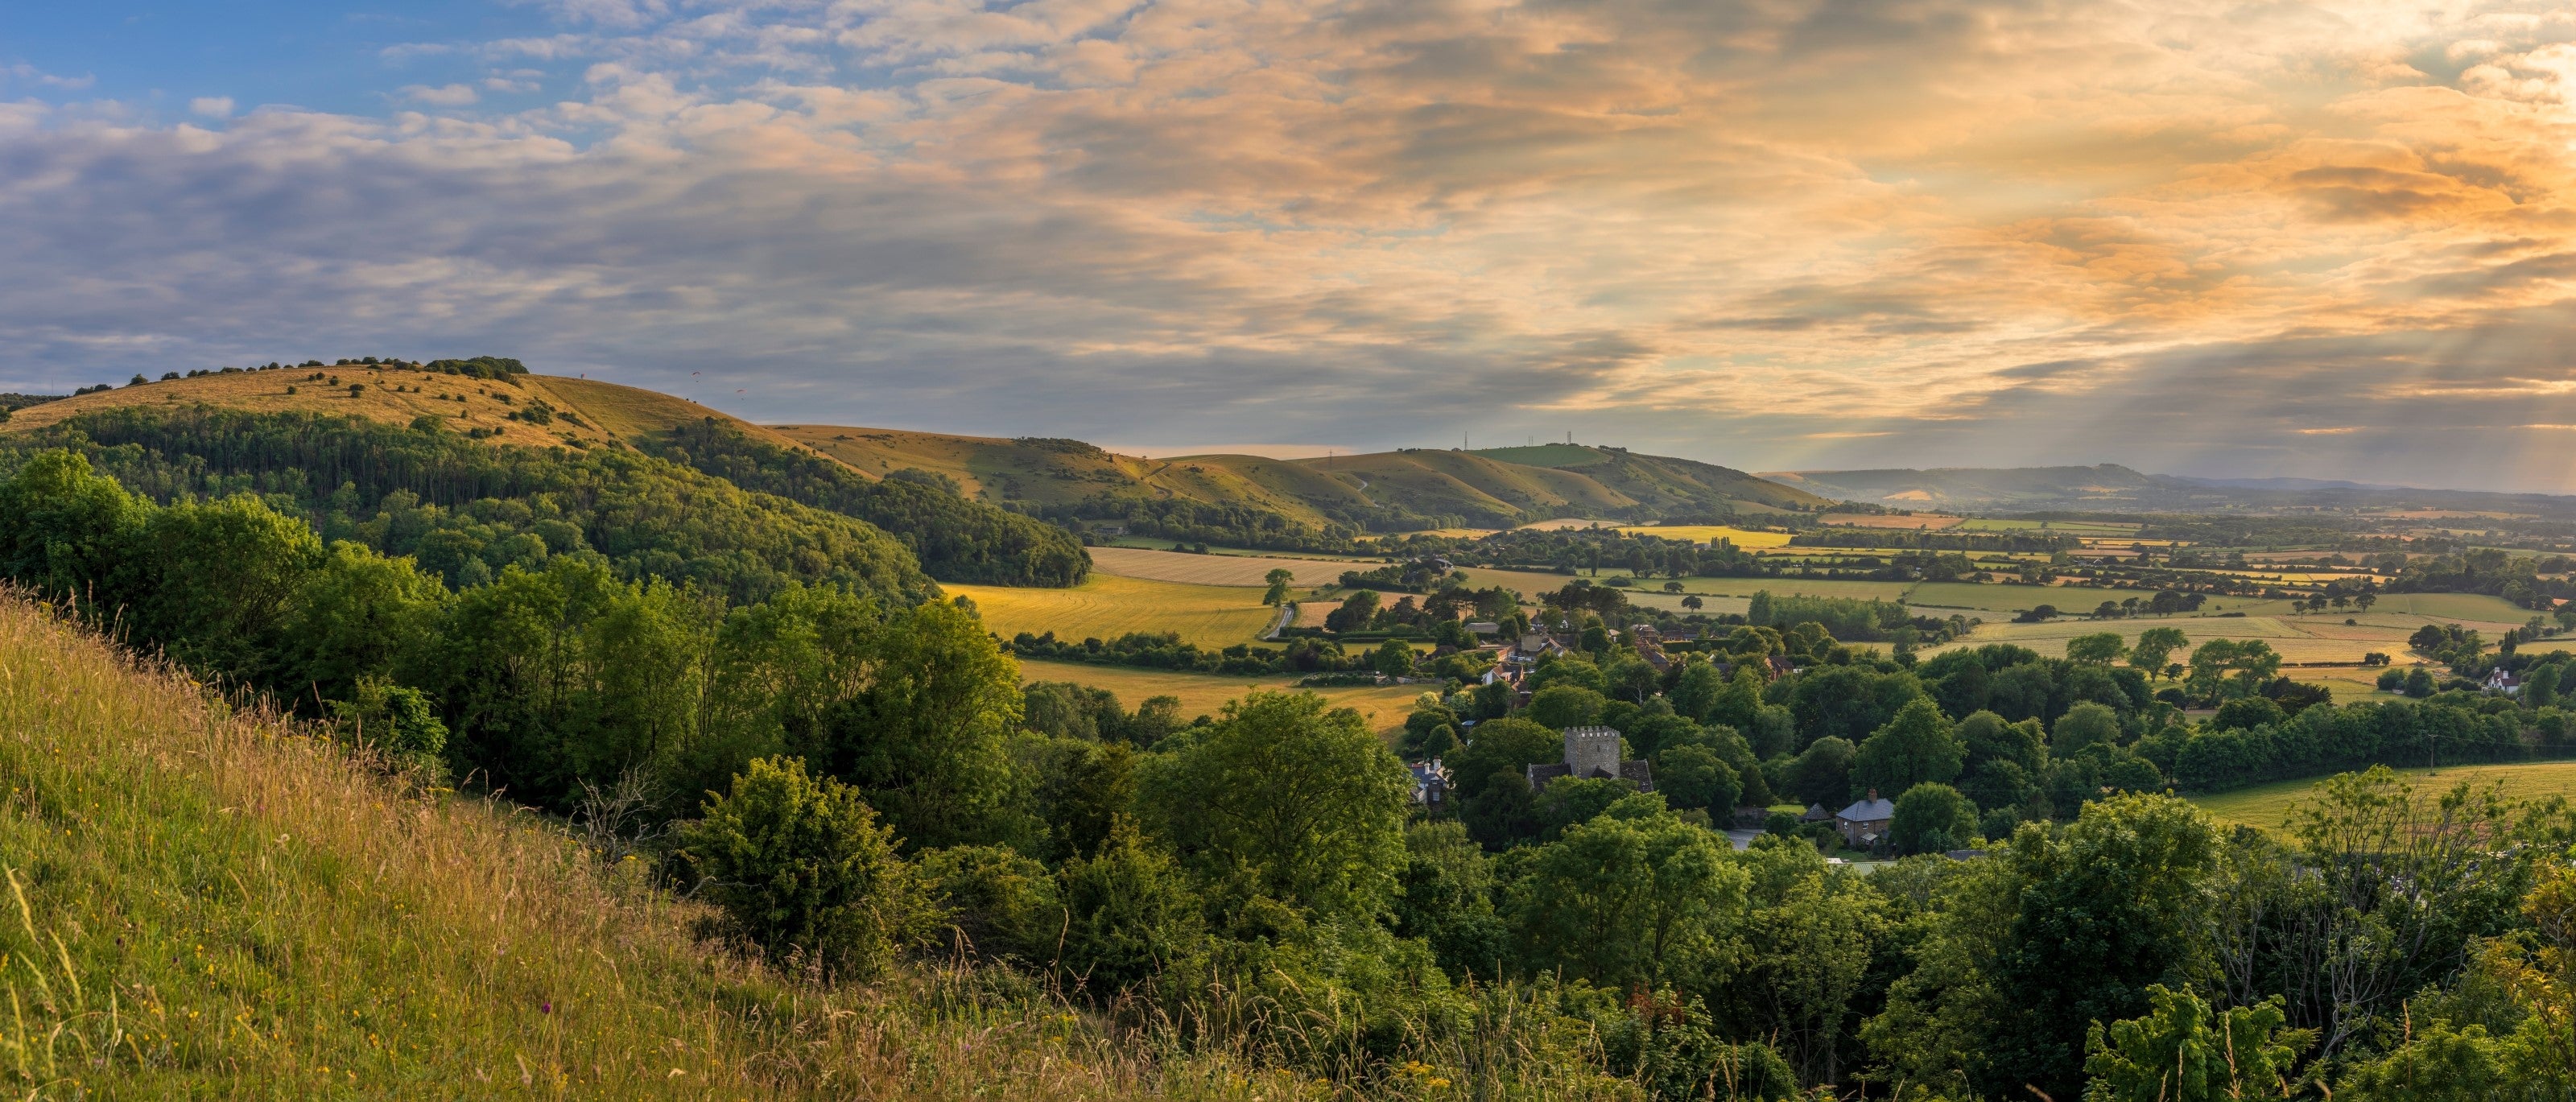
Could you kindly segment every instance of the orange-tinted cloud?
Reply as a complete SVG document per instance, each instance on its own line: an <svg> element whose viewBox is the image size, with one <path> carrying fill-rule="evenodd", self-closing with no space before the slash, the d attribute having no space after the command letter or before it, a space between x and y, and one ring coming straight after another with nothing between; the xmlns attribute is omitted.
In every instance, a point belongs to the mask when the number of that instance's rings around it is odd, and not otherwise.
<svg viewBox="0 0 2576 1102"><path fill-rule="evenodd" d="M2576 488L2548 424L2576 423L2561 337L2575 260L2576 14L2395 5L2020 4L1991 0L1771 0L1710 4L1377 0L856 0L811 4L574 0L547 37L431 46L490 58L499 82L537 66L584 76L584 96L535 111L493 112L464 84L412 94L382 120L256 109L213 128L106 104L0 107L0 227L26 246L0 278L0 328L53 374L3 384L114 377L162 359L498 349L653 385L717 362L756 380L745 413L1124 439L1303 439L1362 445L1584 431L1765 469L1850 463L2125 462L2168 469ZM275 348L291 332L331 347Z"/></svg>

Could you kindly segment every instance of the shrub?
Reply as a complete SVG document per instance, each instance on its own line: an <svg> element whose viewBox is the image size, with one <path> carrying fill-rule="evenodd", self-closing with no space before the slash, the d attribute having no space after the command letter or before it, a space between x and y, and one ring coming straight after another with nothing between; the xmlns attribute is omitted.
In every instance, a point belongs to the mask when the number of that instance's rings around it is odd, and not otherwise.
<svg viewBox="0 0 2576 1102"><path fill-rule="evenodd" d="M801 957L850 978L867 978L883 970L899 947L920 939L934 913L912 869L896 855L894 837L855 790L831 778L811 778L798 758L755 759L732 783L730 791L705 805L704 817L681 828L681 856L704 881L700 894L722 909L729 930L777 958Z"/></svg>

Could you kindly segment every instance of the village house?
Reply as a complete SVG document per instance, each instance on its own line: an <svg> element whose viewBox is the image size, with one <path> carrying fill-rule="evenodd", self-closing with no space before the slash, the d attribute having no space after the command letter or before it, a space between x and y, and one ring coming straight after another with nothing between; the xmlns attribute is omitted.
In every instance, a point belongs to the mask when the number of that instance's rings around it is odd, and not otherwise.
<svg viewBox="0 0 2576 1102"><path fill-rule="evenodd" d="M1413 799L1416 804L1436 809L1444 804L1446 793L1450 787L1451 776L1440 758L1427 761L1408 763L1407 767L1413 778Z"/></svg>
<svg viewBox="0 0 2576 1102"><path fill-rule="evenodd" d="M1852 849L1868 849L1893 825L1894 802L1880 798L1878 791L1872 788L1867 794L1867 799L1854 802L1834 817L1837 830Z"/></svg>
<svg viewBox="0 0 2576 1102"><path fill-rule="evenodd" d="M2518 695L2522 686L2520 681L2513 673L2501 668L2492 671L2484 685L2487 690L2501 693L2510 696Z"/></svg>

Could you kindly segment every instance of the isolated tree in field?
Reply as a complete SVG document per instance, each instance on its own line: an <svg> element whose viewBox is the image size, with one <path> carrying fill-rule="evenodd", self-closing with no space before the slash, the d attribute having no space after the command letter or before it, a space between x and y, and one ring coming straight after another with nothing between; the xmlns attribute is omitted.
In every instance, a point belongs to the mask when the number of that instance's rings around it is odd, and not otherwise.
<svg viewBox="0 0 2576 1102"><path fill-rule="evenodd" d="M2088 665L2107 666L2116 662L2130 651L2118 632L2102 632L2075 637L2069 640L2066 646L2066 656L2069 661Z"/></svg>
<svg viewBox="0 0 2576 1102"><path fill-rule="evenodd" d="M2188 639L2180 629L2168 627L2155 627L2141 632L2135 644L2130 648L2129 663L2132 667L2144 671L2151 678L2162 674L2173 653L2187 645Z"/></svg>
<svg viewBox="0 0 2576 1102"><path fill-rule="evenodd" d="M1276 606L1284 602L1288 596L1294 576L1292 572L1285 568L1274 568L1265 575L1267 586L1262 602L1266 606Z"/></svg>
<svg viewBox="0 0 2576 1102"><path fill-rule="evenodd" d="M1684 587L1682 583L1678 581L1668 581L1662 585L1663 591L1667 593L1681 593Z"/></svg>
<svg viewBox="0 0 2576 1102"><path fill-rule="evenodd" d="M2371 592L2365 591L2356 595L2353 599L2356 606L2361 612L2368 612L2377 601L2377 595Z"/></svg>
<svg viewBox="0 0 2576 1102"><path fill-rule="evenodd" d="M679 834L681 857L704 880L698 894L721 908L732 930L779 958L801 950L847 977L864 978L883 970L899 947L923 934L935 912L909 866L895 853L896 840L854 789L828 778L809 777L800 759L756 759L726 792L705 805L703 818L684 825Z"/></svg>
<svg viewBox="0 0 2576 1102"><path fill-rule="evenodd" d="M1698 595L1685 595L1680 602L1681 606L1686 610L1696 612L1705 606L1703 601Z"/></svg>

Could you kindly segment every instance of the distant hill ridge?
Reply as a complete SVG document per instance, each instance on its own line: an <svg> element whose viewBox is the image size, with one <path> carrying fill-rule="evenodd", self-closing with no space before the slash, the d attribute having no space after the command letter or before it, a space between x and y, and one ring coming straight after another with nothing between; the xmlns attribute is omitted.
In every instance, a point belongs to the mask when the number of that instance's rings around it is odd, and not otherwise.
<svg viewBox="0 0 2576 1102"><path fill-rule="evenodd" d="M112 428L120 440L199 461L219 475L277 474L304 459L234 438L275 433L278 418L365 453L376 447L334 430L342 418L407 429L433 428L449 439L598 456L629 450L678 464L744 490L860 521L901 543L933 579L955 582L1058 587L1079 584L1089 564L1077 540L1062 529L1007 509L838 464L771 430L672 395L593 380L520 373L476 376L437 371L436 365L344 364L215 373L104 389L19 408L0 426L0 441L35 442L76 429L94 435Z"/></svg>
<svg viewBox="0 0 2576 1102"><path fill-rule="evenodd" d="M1302 526L1399 531L1455 525L1498 527L1572 514L1637 518L1812 511L1830 503L1823 497L1715 464L1632 453L1624 449L1564 444L1485 450L1419 449L1289 460L1222 454L1151 458L1116 454L1081 442L1049 438L997 438L827 425L779 425L775 431L867 473L882 475L909 468L946 476L971 496L1063 518L1116 519L1120 502L1174 502L1265 511Z"/></svg>
<svg viewBox="0 0 2576 1102"><path fill-rule="evenodd" d="M2552 516L2576 516L2576 496L2422 488L2288 477L2218 479L2143 473L2117 463L2086 466L1840 470L1764 472L1760 477L1832 498L1901 508L1985 512L2100 511L2182 513L2295 508L2434 508L2531 513Z"/></svg>

